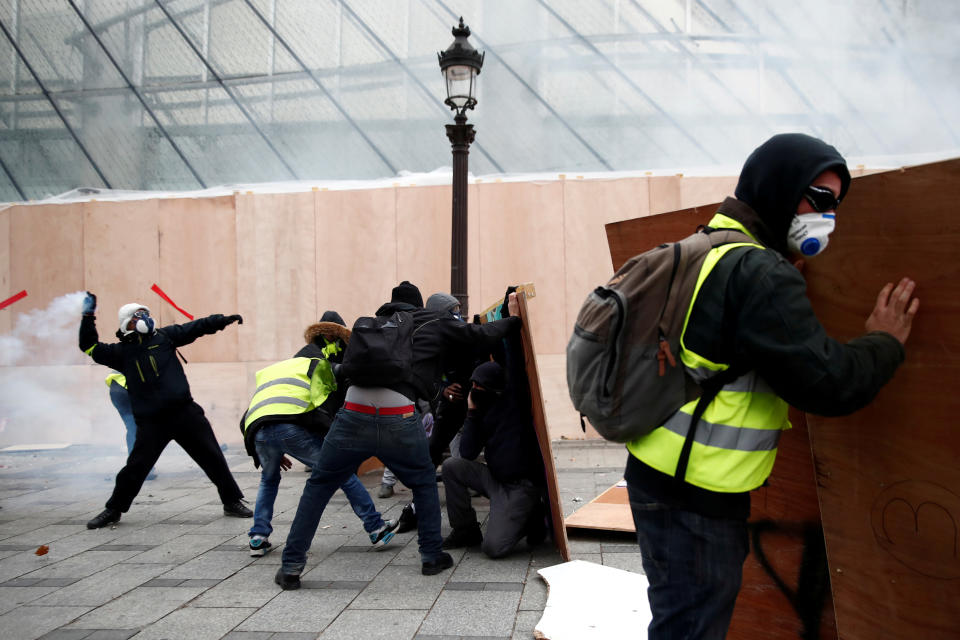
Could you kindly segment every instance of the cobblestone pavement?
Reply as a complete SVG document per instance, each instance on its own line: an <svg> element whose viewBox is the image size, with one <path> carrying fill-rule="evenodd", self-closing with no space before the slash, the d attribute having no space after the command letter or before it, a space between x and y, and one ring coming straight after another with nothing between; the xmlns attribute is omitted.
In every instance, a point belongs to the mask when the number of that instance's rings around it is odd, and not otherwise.
<svg viewBox="0 0 960 640"><path fill-rule="evenodd" d="M301 590L283 592L272 580L281 557L278 549L261 558L249 557L246 532L252 521L225 517L214 487L178 446L171 444L157 463L158 479L147 482L131 509L116 526L90 531L84 523L101 510L124 459L121 449L76 445L53 451L0 453L0 638L7 640L207 639L250 640L365 639L415 640L532 638L547 599L547 588L536 570L562 562L550 542L528 551L523 543L506 559L490 560L476 549L454 551L455 567L435 576L421 576L415 532L400 534L383 550L374 549L341 492L336 493L324 515L310 552ZM619 480L627 454L622 447L601 441L554 441L553 446L564 512L568 515ZM570 538L571 557L642 573L638 549L630 535L575 533ZM282 548L307 473L297 464L283 479L276 504L272 542ZM231 445L224 454L252 509L260 476L240 445ZM391 499L375 498L381 473L373 472L361 477L385 518L397 518L412 494L401 485ZM487 500L473 499L481 519L486 516ZM450 532L444 512L443 534Z"/></svg>

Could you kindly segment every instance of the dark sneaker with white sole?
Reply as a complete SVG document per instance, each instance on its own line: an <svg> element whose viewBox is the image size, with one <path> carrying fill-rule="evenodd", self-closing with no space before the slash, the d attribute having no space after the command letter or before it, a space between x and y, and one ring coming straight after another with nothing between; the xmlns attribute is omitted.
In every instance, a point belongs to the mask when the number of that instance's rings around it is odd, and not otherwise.
<svg viewBox="0 0 960 640"><path fill-rule="evenodd" d="M266 537L256 535L251 537L249 542L250 554L251 557L262 557L272 549L272 545Z"/></svg>
<svg viewBox="0 0 960 640"><path fill-rule="evenodd" d="M381 547L387 545L392 539L399 524L399 521L385 520L383 526L376 531L369 533L370 540L373 545Z"/></svg>

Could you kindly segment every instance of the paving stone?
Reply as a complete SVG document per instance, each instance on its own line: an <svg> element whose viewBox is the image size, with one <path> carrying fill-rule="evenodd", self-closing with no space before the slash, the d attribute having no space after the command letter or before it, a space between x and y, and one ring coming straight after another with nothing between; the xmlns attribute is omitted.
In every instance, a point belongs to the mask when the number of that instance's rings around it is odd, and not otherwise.
<svg viewBox="0 0 960 640"><path fill-rule="evenodd" d="M349 609L338 616L334 622L324 630L322 636L323 640L355 640L360 637L366 640L399 640L413 637L426 615L427 610L354 610Z"/></svg>
<svg viewBox="0 0 960 640"><path fill-rule="evenodd" d="M94 631L83 640L127 640L135 635L137 632L136 630L116 629L99 629Z"/></svg>
<svg viewBox="0 0 960 640"><path fill-rule="evenodd" d="M69 577L75 580L83 578L98 572L105 568L123 561L138 553L137 551L85 551L73 556L40 569L29 574L29 578L64 578Z"/></svg>
<svg viewBox="0 0 960 640"><path fill-rule="evenodd" d="M61 605L98 607L149 581L156 576L170 569L171 565L149 564L140 565L120 564L108 567L98 573L53 592L39 599L36 603L48 606Z"/></svg>
<svg viewBox="0 0 960 640"><path fill-rule="evenodd" d="M0 585L0 615L24 604L32 602L56 590L56 587L46 585L28 586L20 586L22 587ZM0 629L0 635L2 635L2 629Z"/></svg>
<svg viewBox="0 0 960 640"><path fill-rule="evenodd" d="M165 640L176 638L195 640L218 640L257 610L253 608L196 608L188 607L175 610L161 619L146 627L135 636L135 640Z"/></svg>
<svg viewBox="0 0 960 640"><path fill-rule="evenodd" d="M149 588L139 587L132 590L72 622L68 628L109 629L136 629L156 621L195 597L203 590L199 588L175 587L165 587Z"/></svg>
<svg viewBox="0 0 960 640"><path fill-rule="evenodd" d="M381 553L371 549L366 549L361 552L346 552L341 549L336 553L329 555L321 561L310 572L305 572L304 577L313 579L340 580L360 580L367 581L371 580L394 558L395 554L389 553Z"/></svg>
<svg viewBox="0 0 960 640"><path fill-rule="evenodd" d="M144 587L176 587L188 580L184 578L155 578L141 585Z"/></svg>
<svg viewBox="0 0 960 640"><path fill-rule="evenodd" d="M270 640L315 640L317 636L313 633L285 632L279 632L270 636Z"/></svg>
<svg viewBox="0 0 960 640"><path fill-rule="evenodd" d="M187 562L199 555L224 541L225 535L200 535L186 534L145 552L132 556L129 561L139 563L146 563L153 562L167 564L178 564Z"/></svg>
<svg viewBox="0 0 960 640"><path fill-rule="evenodd" d="M32 640L38 638L51 631L58 628L89 611L89 607L55 607L35 606L27 604L16 608L0 616L0 627L3 631L3 637L20 640Z"/></svg>
<svg viewBox="0 0 960 640"><path fill-rule="evenodd" d="M542 613L546 605L548 594L548 590L547 583L538 575L536 567L531 567L528 572L521 599L519 610L524 611L532 610Z"/></svg>
<svg viewBox="0 0 960 640"><path fill-rule="evenodd" d="M642 557L638 550L634 553L603 553L603 565L645 575L642 566Z"/></svg>
<svg viewBox="0 0 960 640"><path fill-rule="evenodd" d="M458 582L450 581L445 584L443 589L450 591L483 591L486 583L480 582Z"/></svg>
<svg viewBox="0 0 960 640"><path fill-rule="evenodd" d="M486 582L483 590L488 591L523 592L523 583L499 582Z"/></svg>
<svg viewBox="0 0 960 640"><path fill-rule="evenodd" d="M192 532L198 527L194 525L161 523L152 524L132 531L127 532L113 540L112 544L123 545L144 545L147 549L155 547Z"/></svg>
<svg viewBox="0 0 960 640"><path fill-rule="evenodd" d="M258 566L252 566L243 569L205 592L195 601L190 605L197 607L258 607L262 606L278 595L279 589L273 581L275 571L274 567Z"/></svg>
<svg viewBox="0 0 960 640"><path fill-rule="evenodd" d="M443 581L437 580L435 576L424 576L418 571L406 566L396 566L390 565L378 574L350 605L350 609L389 609L394 610L405 609L426 610L432 606L444 585Z"/></svg>
<svg viewBox="0 0 960 640"><path fill-rule="evenodd" d="M269 640L275 635L270 631L255 632L232 631L224 636L221 640Z"/></svg>
<svg viewBox="0 0 960 640"><path fill-rule="evenodd" d="M484 591L480 592L443 591L421 625L421 633L439 635L486 635L507 638L512 634L515 616L521 593L517 592ZM508 616L503 614L510 611Z"/></svg>
<svg viewBox="0 0 960 640"><path fill-rule="evenodd" d="M282 591L240 625L236 630L243 631L308 632L319 633L337 617L356 595L353 591L323 589L315 590Z"/></svg>
<svg viewBox="0 0 960 640"><path fill-rule="evenodd" d="M451 581L464 582L521 582L525 579L530 560L530 553L515 553L507 557L492 561L479 551L468 551L457 565L450 579Z"/></svg>
<svg viewBox="0 0 960 640"><path fill-rule="evenodd" d="M254 559L250 557L249 553L239 553L235 551L224 551L210 550L181 564L174 570L162 577L168 578L213 579L220 580L225 579L252 563Z"/></svg>
<svg viewBox="0 0 960 640"><path fill-rule="evenodd" d="M535 637L534 635L535 627L543 615L543 610L538 610L534 611L521 611L517 614L511 640L528 640Z"/></svg>
<svg viewBox="0 0 960 640"><path fill-rule="evenodd" d="M90 630L82 630L56 629L42 636L39 640L83 640L89 636L91 632Z"/></svg>

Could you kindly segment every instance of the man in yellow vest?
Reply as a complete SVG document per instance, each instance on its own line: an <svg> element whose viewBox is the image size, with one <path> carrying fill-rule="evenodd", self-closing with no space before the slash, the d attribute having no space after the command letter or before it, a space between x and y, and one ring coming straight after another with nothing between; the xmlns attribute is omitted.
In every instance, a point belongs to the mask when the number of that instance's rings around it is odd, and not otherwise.
<svg viewBox="0 0 960 640"><path fill-rule="evenodd" d="M335 382L330 363L340 363L350 334L339 314L334 311L326 311L319 322L307 328L304 335L306 344L293 358L276 363L257 372L257 388L241 421L241 426L247 451L261 469L261 479L254 509L254 522L248 533L251 557L263 556L273 547L268 538L272 531L273 508L278 492L282 468L289 469L291 464L285 456L290 455L311 468L316 464L324 439L334 415L344 402L345 388ZM340 486L356 515L360 518L372 544L379 546L387 545L393 537L398 523L382 518L366 489L354 472Z"/></svg>
<svg viewBox="0 0 960 640"><path fill-rule="evenodd" d="M743 231L756 242L717 246L707 256L701 268L681 339L680 359L691 377L703 386L722 374L725 382L690 431L697 399L683 406L661 427L630 442L625 477L645 573L650 583L648 596L653 616L647 635L652 640L671 638L721 639L726 635L741 582L742 565L749 550L747 524L750 508L750 491L762 485L773 467L780 432L789 428L788 405L816 415L844 415L868 405L906 357L904 349L919 302L912 297L915 284L907 278L883 288L865 326L867 333L843 345L829 337L812 311L801 272L790 261L815 256L825 248L851 179L844 160L834 147L803 134L779 134L758 147L745 162L734 197L725 200L707 227Z"/></svg>

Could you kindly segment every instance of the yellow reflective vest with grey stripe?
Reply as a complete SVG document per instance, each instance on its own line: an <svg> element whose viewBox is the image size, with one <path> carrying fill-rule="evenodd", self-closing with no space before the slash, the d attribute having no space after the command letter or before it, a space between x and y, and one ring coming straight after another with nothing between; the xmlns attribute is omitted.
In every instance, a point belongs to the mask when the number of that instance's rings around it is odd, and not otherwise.
<svg viewBox="0 0 960 640"><path fill-rule="evenodd" d="M787 403L777 396L767 384L753 372L749 372L723 387L706 409L696 429L685 478L688 483L711 491L728 493L749 491L762 485L772 470L781 432L790 427ZM661 426L648 434L627 443L630 453L649 466L670 476L674 474L697 402L693 400L684 405ZM700 270L691 302L686 314L681 342L680 359L688 374L699 383L729 368L729 363L714 362L687 348L683 339L691 313L702 285L712 270L729 251L739 247L749 246L764 249L760 244L732 243L714 248L708 253ZM715 228L734 228L751 235L738 221L718 213L708 225Z"/></svg>
<svg viewBox="0 0 960 640"><path fill-rule="evenodd" d="M243 420L243 429L245 436L255 424L271 417L275 421L278 416L295 416L312 411L321 405L336 387L336 383L329 361L321 358L295 357L269 366L256 372L256 389Z"/></svg>

